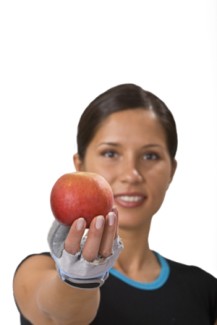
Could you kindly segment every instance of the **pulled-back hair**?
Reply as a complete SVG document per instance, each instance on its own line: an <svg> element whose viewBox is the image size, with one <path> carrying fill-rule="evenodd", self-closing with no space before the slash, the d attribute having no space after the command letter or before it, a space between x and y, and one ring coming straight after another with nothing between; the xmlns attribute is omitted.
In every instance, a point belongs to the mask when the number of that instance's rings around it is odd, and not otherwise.
<svg viewBox="0 0 217 325"><path fill-rule="evenodd" d="M101 94L92 101L86 108L81 116L78 124L77 137L77 153L82 161L85 157L86 150L101 124L107 117L113 113L131 109L139 109L150 110L154 112L163 128L165 132L168 150L171 159L174 159L177 151L178 140L175 120L171 112L162 100L152 93L143 89L135 84L122 84L109 89Z"/></svg>

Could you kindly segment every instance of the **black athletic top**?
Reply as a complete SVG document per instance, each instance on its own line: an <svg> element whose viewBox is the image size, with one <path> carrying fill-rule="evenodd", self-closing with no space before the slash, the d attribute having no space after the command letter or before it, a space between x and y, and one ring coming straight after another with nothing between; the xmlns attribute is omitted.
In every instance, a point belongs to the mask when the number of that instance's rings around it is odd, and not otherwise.
<svg viewBox="0 0 217 325"><path fill-rule="evenodd" d="M217 317L217 279L210 274L199 268L178 263L165 258L156 253L161 265L161 272L158 278L152 283L145 283L137 282L128 278L116 270L112 269L109 277L101 288L101 300L99 309L96 318L90 325L213 325ZM21 314L21 325L30 325L30 323L24 319Z"/></svg>

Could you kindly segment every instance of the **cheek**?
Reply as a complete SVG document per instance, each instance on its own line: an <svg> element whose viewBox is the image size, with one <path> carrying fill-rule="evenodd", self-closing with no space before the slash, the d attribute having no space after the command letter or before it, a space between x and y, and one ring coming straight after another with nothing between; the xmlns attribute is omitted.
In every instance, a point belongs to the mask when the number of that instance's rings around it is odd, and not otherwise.
<svg viewBox="0 0 217 325"><path fill-rule="evenodd" d="M114 171L111 170L111 172L109 169L101 168L102 167L98 168L96 172L98 173L106 179L108 183L112 186L113 181L114 177Z"/></svg>
<svg viewBox="0 0 217 325"><path fill-rule="evenodd" d="M114 170L107 168L103 166L98 162L93 159L90 159L85 162L84 161L83 167L83 171L89 172L93 172L99 174L104 177L107 181L107 182L111 184L112 182L114 171Z"/></svg>
<svg viewBox="0 0 217 325"><path fill-rule="evenodd" d="M151 180L149 180L149 187L148 185L149 193L148 192L150 201L149 202L152 208L152 215L154 215L160 208L164 201L164 200L167 190L169 184L168 179L169 178L164 176L166 175L158 175L158 178L157 176Z"/></svg>
<svg viewBox="0 0 217 325"><path fill-rule="evenodd" d="M149 186L154 196L159 197L164 197L167 190L169 186L171 179L170 172L166 170L162 171L155 172L150 174L148 178Z"/></svg>

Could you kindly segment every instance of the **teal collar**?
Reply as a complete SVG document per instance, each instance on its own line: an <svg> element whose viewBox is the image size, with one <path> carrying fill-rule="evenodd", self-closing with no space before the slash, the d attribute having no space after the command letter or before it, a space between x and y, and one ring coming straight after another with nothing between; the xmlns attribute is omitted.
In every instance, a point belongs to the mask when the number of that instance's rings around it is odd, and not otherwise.
<svg viewBox="0 0 217 325"><path fill-rule="evenodd" d="M155 252L155 254L161 266L161 271L157 279L156 278L153 282L147 283L140 282L133 280L121 273L117 270L113 268L111 269L109 273L129 285L138 289L147 290L154 290L158 289L163 286L166 282L169 276L170 272L170 268L168 263L164 257L159 254Z"/></svg>

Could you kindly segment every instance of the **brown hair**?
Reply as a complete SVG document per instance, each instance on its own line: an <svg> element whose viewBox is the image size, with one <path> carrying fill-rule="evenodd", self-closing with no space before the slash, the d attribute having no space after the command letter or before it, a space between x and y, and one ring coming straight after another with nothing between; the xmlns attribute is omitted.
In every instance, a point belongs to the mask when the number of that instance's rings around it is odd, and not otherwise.
<svg viewBox="0 0 217 325"><path fill-rule="evenodd" d="M152 93L143 89L135 84L121 84L106 91L94 99L86 108L81 116L78 124L77 137L77 149L80 159L83 160L88 146L101 124L110 114L129 109L135 109L142 108L145 110L152 110L156 115L165 131L168 149L171 159L174 159L177 151L178 140L175 120L171 112L162 100Z"/></svg>

